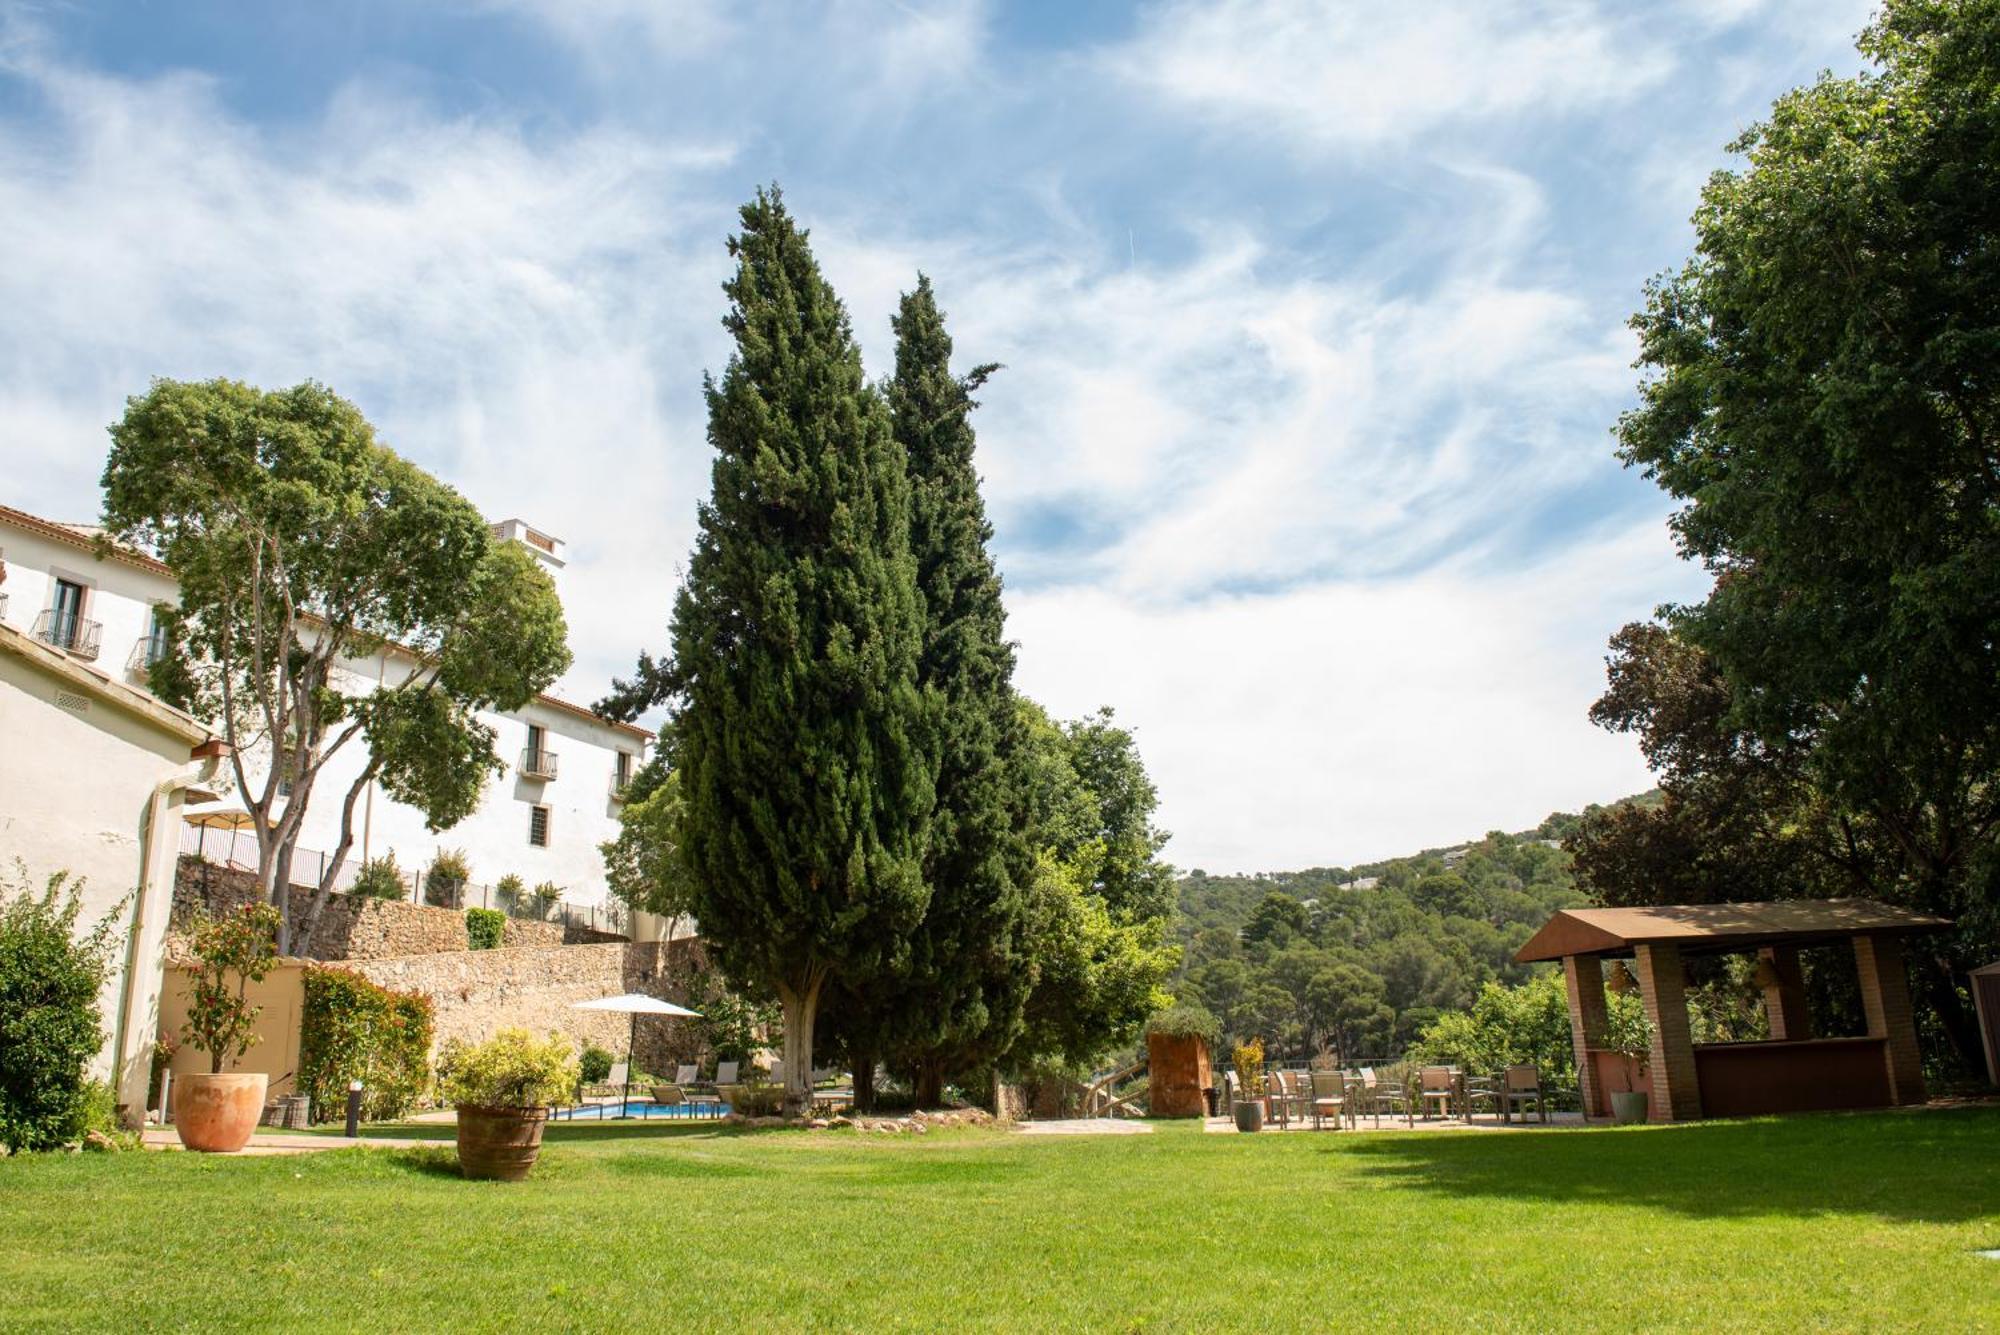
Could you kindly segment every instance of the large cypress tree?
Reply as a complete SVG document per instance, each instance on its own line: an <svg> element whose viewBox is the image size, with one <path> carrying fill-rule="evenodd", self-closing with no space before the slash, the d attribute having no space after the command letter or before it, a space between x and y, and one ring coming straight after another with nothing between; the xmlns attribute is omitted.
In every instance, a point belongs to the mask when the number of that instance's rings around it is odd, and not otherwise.
<svg viewBox="0 0 2000 1335"><path fill-rule="evenodd" d="M887 389L895 437L904 452L911 488L910 540L926 614L918 678L938 706L937 797L924 873L932 894L925 917L911 940L907 966L897 975L845 993L842 1022L858 1069L877 1051L911 1074L919 1104L937 1104L946 1077L992 1062L1016 1036L1035 971L1022 955L1027 849L1020 835L1010 770L1017 724L1012 688L1013 648L1005 638L1000 579L988 549L993 531L984 510L974 463L973 393L996 367L985 364L961 379L951 369L952 344L928 278L920 275L917 288L904 295L893 324L897 339L895 371Z"/></svg>
<svg viewBox="0 0 2000 1335"><path fill-rule="evenodd" d="M884 402L865 380L848 318L774 187L742 207L726 325L737 346L719 382L707 381L713 487L673 618L675 673L684 698L677 722L685 812L684 837L704 939L737 986L775 995L783 1006L787 1101L795 1107L809 1095L815 1012L830 979L853 986L896 967L930 897L922 872L935 780L928 709L917 679L922 613L908 537L909 487Z"/></svg>

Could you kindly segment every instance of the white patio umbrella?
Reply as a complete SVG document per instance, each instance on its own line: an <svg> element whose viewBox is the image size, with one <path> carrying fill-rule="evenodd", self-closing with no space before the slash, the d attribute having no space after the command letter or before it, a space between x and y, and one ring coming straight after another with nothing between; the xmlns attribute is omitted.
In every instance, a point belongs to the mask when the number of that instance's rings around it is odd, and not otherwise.
<svg viewBox="0 0 2000 1335"><path fill-rule="evenodd" d="M206 861L206 833L211 829L226 832L229 836L225 862L233 866L237 832L254 827L254 820L239 797L217 800L210 794L204 794L210 800L199 802L191 801L183 807L183 819L188 826L198 828L201 832L197 840L196 856Z"/></svg>
<svg viewBox="0 0 2000 1335"><path fill-rule="evenodd" d="M639 1014L653 1014L700 1019L699 1013L646 994L628 993L609 997L574 1003L573 1008L600 1011L628 1013L631 1017L628 1029L628 1049L626 1067L626 1078L623 1101L629 1103L631 1065L636 1036L636 1019ZM621 1115L626 1111L621 1105Z"/></svg>

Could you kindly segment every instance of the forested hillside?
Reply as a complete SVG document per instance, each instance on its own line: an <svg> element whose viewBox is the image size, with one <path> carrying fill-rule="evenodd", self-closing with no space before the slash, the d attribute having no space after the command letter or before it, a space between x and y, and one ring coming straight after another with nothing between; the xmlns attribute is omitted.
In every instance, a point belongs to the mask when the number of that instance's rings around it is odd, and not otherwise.
<svg viewBox="0 0 2000 1335"><path fill-rule="evenodd" d="M1469 1007L1483 982L1521 982L1529 971L1511 960L1514 952L1554 911L1582 901L1559 841L1580 818L1558 812L1533 830L1515 834L1494 832L1474 843L1361 866L1254 875L1212 876L1197 869L1178 881L1183 964L1170 986L1180 1000L1206 1006L1220 1021L1226 1038L1260 1035L1275 1054L1301 1059L1325 1047L1349 1058L1401 1052L1436 1015ZM1657 801L1655 793L1627 801Z"/></svg>

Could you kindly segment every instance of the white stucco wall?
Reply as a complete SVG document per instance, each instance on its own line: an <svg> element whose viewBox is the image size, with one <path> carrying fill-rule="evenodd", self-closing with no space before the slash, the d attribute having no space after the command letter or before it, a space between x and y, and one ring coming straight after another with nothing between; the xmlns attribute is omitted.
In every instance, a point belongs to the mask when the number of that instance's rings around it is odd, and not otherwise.
<svg viewBox="0 0 2000 1335"><path fill-rule="evenodd" d="M563 887L563 899L578 905L602 904L608 896L599 845L617 836L617 805L610 796L618 751L631 753L634 773L645 757L648 735L585 717L544 699L512 714L482 714L508 772L488 785L478 810L458 825L435 835L426 829L420 811L389 799L377 783L357 806L349 871L364 857L393 852L405 872L420 870L440 848L465 849L475 883L489 886L511 872L531 887L546 880ZM52 602L55 575L89 588L83 615L104 625L97 670L143 688L144 674L127 670L134 651L149 633L152 606L179 598L175 584L166 576L38 534L0 515L0 559L6 563L9 605L1 620L25 632ZM352 744L329 761L316 786L298 845L302 850L330 855L338 843L342 800L366 761L359 745ZM549 781L528 780L517 771L531 722L547 729L546 748L559 756L559 776ZM348 664L350 689L364 691L380 676L393 681L408 665L395 659ZM549 846L533 847L528 840L530 809L538 803L550 807ZM249 749L244 762L258 784L270 763L267 748ZM294 866L300 876L311 875L308 866Z"/></svg>
<svg viewBox="0 0 2000 1335"><path fill-rule="evenodd" d="M180 815L178 793L154 801L157 788L168 779L200 773L188 737L67 679L6 642L0 632L0 733L6 752L0 763L0 860L23 865L30 886L38 891L50 875L63 870L83 879L84 927L115 911L122 941L100 1001L106 1041L91 1069L92 1078L112 1078L121 1030L126 1061L119 1077L121 1100L135 1107L143 1101L146 1061L157 1020L160 951L172 889L172 853ZM149 818L162 824L167 852L147 862L145 839ZM128 973L135 987L131 1006L123 1004Z"/></svg>

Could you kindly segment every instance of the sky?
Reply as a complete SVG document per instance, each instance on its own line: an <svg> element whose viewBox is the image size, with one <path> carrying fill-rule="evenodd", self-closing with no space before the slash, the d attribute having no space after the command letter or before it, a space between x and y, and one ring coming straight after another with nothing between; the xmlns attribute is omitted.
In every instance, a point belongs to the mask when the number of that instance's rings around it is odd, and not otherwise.
<svg viewBox="0 0 2000 1335"><path fill-rule="evenodd" d="M1164 0L1135 4L978 0L354 0L0 4L0 500L65 521L94 519L108 426L153 376L327 383L360 406L391 445L456 486L493 518L516 516L569 542L561 583L577 662L558 690L588 702L644 648L658 651L709 475L701 378L726 364L724 241L752 190L777 181L852 315L871 375L890 369L890 312L921 269L934 280L963 364L1004 363L980 397L979 454L1023 688L1061 717L1114 706L1158 783L1170 861L1216 873L1350 864L1462 841L1649 787L1636 746L1589 725L1611 632L1707 585L1672 549L1667 497L1615 459L1610 429L1637 392L1629 318L1648 279L1686 259L1700 186L1777 95L1826 69L1851 74L1870 4L1841 0L1424 0Z"/></svg>

